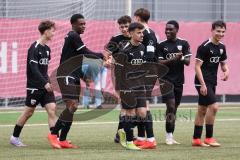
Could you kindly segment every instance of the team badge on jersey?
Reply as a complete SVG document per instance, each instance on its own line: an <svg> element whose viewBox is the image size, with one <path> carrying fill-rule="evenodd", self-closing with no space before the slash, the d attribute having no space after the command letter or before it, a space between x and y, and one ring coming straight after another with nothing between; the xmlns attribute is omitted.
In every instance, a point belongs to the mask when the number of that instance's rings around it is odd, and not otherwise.
<svg viewBox="0 0 240 160"><path fill-rule="evenodd" d="M149 42L149 46L150 44L152 46L154 43L151 39Z"/></svg>
<svg viewBox="0 0 240 160"><path fill-rule="evenodd" d="M47 55L48 57L49 55L49 51L46 51Z"/></svg>
<svg viewBox="0 0 240 160"><path fill-rule="evenodd" d="M182 51L182 45L177 45L178 50L181 51Z"/></svg>
<svg viewBox="0 0 240 160"><path fill-rule="evenodd" d="M223 49L220 49L220 54L223 54Z"/></svg>
<svg viewBox="0 0 240 160"><path fill-rule="evenodd" d="M31 105L35 105L36 104L36 100L35 99L31 99L31 102L30 100Z"/></svg>

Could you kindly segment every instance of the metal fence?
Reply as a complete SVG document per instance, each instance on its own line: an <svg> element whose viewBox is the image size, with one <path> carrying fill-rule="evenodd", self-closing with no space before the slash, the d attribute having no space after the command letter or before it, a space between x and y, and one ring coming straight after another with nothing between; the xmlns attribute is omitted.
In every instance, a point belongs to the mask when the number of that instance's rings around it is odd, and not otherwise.
<svg viewBox="0 0 240 160"><path fill-rule="evenodd" d="M67 19L74 13L83 13L88 19L107 20L114 20L124 14L132 15L134 11L138 8L143 7L149 9L151 13L151 20L158 21L165 21L170 19L174 19L182 21L212 21L218 19L222 19L226 21L231 21L235 22L240 20L240 1L238 0L169 0L41 0L43 1L35 0L0 0L0 17L5 18L49 18L51 17L57 19Z"/></svg>

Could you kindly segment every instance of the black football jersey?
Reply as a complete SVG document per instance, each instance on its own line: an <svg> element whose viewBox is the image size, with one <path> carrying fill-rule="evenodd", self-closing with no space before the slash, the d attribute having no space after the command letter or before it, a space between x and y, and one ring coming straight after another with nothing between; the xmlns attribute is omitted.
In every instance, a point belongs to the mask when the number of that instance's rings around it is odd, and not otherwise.
<svg viewBox="0 0 240 160"><path fill-rule="evenodd" d="M50 55L51 51L49 47L46 45L42 45L38 42L37 41L33 43L28 50L27 63L27 71L26 69L27 75L27 88L33 89L31 88L40 89L44 89L45 84L48 82L49 82L48 72L48 68L49 60L51 59Z"/></svg>
<svg viewBox="0 0 240 160"><path fill-rule="evenodd" d="M171 59L175 57L177 53L182 52L184 57L188 57L192 55L190 49L189 43L185 40L178 38L177 37L176 41L168 40L163 41L158 44L157 49L158 58L160 59L167 60ZM180 60L176 60L178 61L173 61L173 62L166 65L169 69L168 73L162 78L166 80L167 80L176 85L180 85L184 84L184 62Z"/></svg>
<svg viewBox="0 0 240 160"><path fill-rule="evenodd" d="M154 31L149 28L148 28L143 31L143 35L144 35L142 44L145 46L145 60L148 62L157 62L157 56L156 51L157 39L155 34Z"/></svg>
<svg viewBox="0 0 240 160"><path fill-rule="evenodd" d="M80 55L80 54L85 55L89 54L91 55L95 55L97 57L101 58L104 56L100 53L97 53L90 50L86 47L81 38L79 34L75 31L70 31L65 37L64 46L63 44L62 52L61 56L60 63L61 64L66 61L70 58Z"/></svg>
<svg viewBox="0 0 240 160"><path fill-rule="evenodd" d="M130 41L126 42L121 45L120 46L119 52L113 55L113 56L115 60L115 71L114 69L115 75L116 89L119 90L123 90L130 89L128 88L132 85L124 84L127 82L124 80L129 79L127 80L132 79L131 82L136 82L133 86L135 85L137 86L137 78L140 74L141 77L143 71L139 70L139 66L144 64L146 62L144 59L145 48L143 44L137 45L139 46L132 45Z"/></svg>
<svg viewBox="0 0 240 160"><path fill-rule="evenodd" d="M217 45L212 43L210 39L201 44L198 48L197 50L196 59L203 62L201 69L203 76L204 80L206 84L217 85L217 74L218 70L219 62L225 61L227 58L226 49L224 44L220 43ZM200 83L196 75L195 77L195 85L200 85Z"/></svg>
<svg viewBox="0 0 240 160"><path fill-rule="evenodd" d="M106 48L111 54L115 54L115 53L119 52L120 46L120 45L125 43L129 41L131 38L129 37L127 37L122 34L117 34L119 35L116 35L112 37L107 45L107 48Z"/></svg>

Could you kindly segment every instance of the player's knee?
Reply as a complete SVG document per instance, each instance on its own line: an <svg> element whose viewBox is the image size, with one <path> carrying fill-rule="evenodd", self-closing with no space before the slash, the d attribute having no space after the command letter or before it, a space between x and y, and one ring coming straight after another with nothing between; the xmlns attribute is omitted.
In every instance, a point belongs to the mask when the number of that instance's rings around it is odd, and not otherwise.
<svg viewBox="0 0 240 160"><path fill-rule="evenodd" d="M125 109L121 109L120 114L121 116L125 116L126 114L126 110Z"/></svg>
<svg viewBox="0 0 240 160"><path fill-rule="evenodd" d="M50 119L52 119L56 118L55 109L50 109L52 110L48 110L48 115Z"/></svg>
<svg viewBox="0 0 240 160"><path fill-rule="evenodd" d="M166 104L167 106L166 114L170 113L174 113L176 109L175 105L175 101L173 100L168 100Z"/></svg>
<svg viewBox="0 0 240 160"><path fill-rule="evenodd" d="M202 106L202 108L198 110L198 116L201 117L205 117L207 110L207 108L205 107L203 108Z"/></svg>
<svg viewBox="0 0 240 160"><path fill-rule="evenodd" d="M146 118L147 114L146 111L142 110L139 110L137 113L138 116L142 118Z"/></svg>
<svg viewBox="0 0 240 160"><path fill-rule="evenodd" d="M78 106L76 101L71 101L73 100L66 102L66 104L68 108L68 110L72 113L74 113L77 109Z"/></svg>
<svg viewBox="0 0 240 160"><path fill-rule="evenodd" d="M126 112L126 116L135 116L136 115L135 110L136 109L127 109Z"/></svg>
<svg viewBox="0 0 240 160"><path fill-rule="evenodd" d="M51 112L55 112L56 108L56 104L54 103L50 103L45 106L47 108L45 109Z"/></svg>
<svg viewBox="0 0 240 160"><path fill-rule="evenodd" d="M174 113L168 113L166 116L166 121L170 123L174 122L176 118L176 117Z"/></svg>
<svg viewBox="0 0 240 160"><path fill-rule="evenodd" d="M76 112L77 109L77 105L74 105L69 108L69 112L72 113Z"/></svg>
<svg viewBox="0 0 240 160"><path fill-rule="evenodd" d="M29 118L33 115L34 111L34 110L28 110L27 113L26 111L24 115L27 120Z"/></svg>
<svg viewBox="0 0 240 160"><path fill-rule="evenodd" d="M219 108L217 104L215 104L210 107L211 111L213 114L213 115L217 115L216 114Z"/></svg>

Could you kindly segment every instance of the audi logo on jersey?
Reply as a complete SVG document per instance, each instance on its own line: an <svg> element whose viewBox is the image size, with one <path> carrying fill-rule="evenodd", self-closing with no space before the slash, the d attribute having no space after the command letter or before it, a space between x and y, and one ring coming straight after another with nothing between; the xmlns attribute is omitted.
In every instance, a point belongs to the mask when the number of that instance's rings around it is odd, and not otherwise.
<svg viewBox="0 0 240 160"><path fill-rule="evenodd" d="M42 58L39 60L39 64L42 65L48 65L49 63L49 62L48 58Z"/></svg>
<svg viewBox="0 0 240 160"><path fill-rule="evenodd" d="M131 62L132 65L139 65L143 64L144 60L143 62L143 59L132 59Z"/></svg>
<svg viewBox="0 0 240 160"><path fill-rule="evenodd" d="M175 55L178 53L169 53L166 55L166 59L168 59L168 60L173 58L177 56Z"/></svg>
<svg viewBox="0 0 240 160"><path fill-rule="evenodd" d="M219 63L220 57L211 57L210 59L210 63Z"/></svg>

